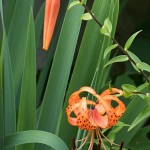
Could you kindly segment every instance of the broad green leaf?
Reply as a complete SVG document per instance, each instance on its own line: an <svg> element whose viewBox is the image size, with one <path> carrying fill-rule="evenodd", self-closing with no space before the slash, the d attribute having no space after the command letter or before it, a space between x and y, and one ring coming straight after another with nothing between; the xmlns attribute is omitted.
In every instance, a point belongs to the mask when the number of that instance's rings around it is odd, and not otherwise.
<svg viewBox="0 0 150 150"><path fill-rule="evenodd" d="M68 150L68 149L65 143L57 136L51 133L37 130L28 130L30 131L26 131L18 132L16 133L5 137L5 146L6 148L18 145L30 143L39 143L44 144L53 148L57 150Z"/></svg>
<svg viewBox="0 0 150 150"><path fill-rule="evenodd" d="M26 54L24 67L23 74L21 90L21 93L19 107L18 121L17 130L20 131L35 129L36 123L36 101L36 61L36 52L35 47L34 22L32 12L32 10L31 9L29 26L28 35L28 40L26 50ZM18 147L17 146L17 150L33 150L33 145L23 145Z"/></svg>
<svg viewBox="0 0 150 150"><path fill-rule="evenodd" d="M76 9L73 8L66 12L66 14L61 31L59 38L59 42L58 42L53 62L49 76L49 77L46 90L44 96L43 103L41 108L41 112L39 118L38 125L38 129L48 131L55 133L57 126L60 113L63 105L64 99L65 94L68 82L69 76L70 71L74 54L81 24L80 15L83 14L83 7L76 7ZM46 148L44 147L39 147L38 145L34 147L36 150L40 150ZM72 28L73 30L75 32L72 32Z"/></svg>
<svg viewBox="0 0 150 150"><path fill-rule="evenodd" d="M45 64L40 72L39 78L37 82L37 97L36 95L37 101L37 105L38 107L41 103L41 99L43 99L43 91L45 91L45 86L47 82L47 78L49 74L52 62L56 48L57 42L59 37L60 31L64 17L67 8L68 2L68 0L67 0L62 3L61 4L61 5L58 17L57 22L55 29L50 46L48 52L45 53L49 53L47 55L47 59L45 60ZM38 32L42 30L42 28L44 12L45 5L42 5L38 14L36 17L35 24L35 31L36 47L38 44L38 40L40 37L40 32ZM38 58L38 63L41 64L41 60L40 62ZM42 55L37 55L40 56Z"/></svg>
<svg viewBox="0 0 150 150"><path fill-rule="evenodd" d="M5 27L4 22L3 15L2 4L1 6L1 16L2 24L3 38L2 42L1 57L3 62L1 68L2 66L1 70L3 70L3 76L2 74L3 82L3 93L4 101L2 102L4 107L3 110L5 111L1 114L3 114L4 120L2 121L4 128L2 136L5 135L6 137L6 135L14 133L16 130L16 116L15 99L14 92L13 81L12 66L10 58L9 48L8 45L8 41ZM12 147L7 150L15 150L15 147ZM3 143L4 139L2 139L2 146L3 148Z"/></svg>
<svg viewBox="0 0 150 150"><path fill-rule="evenodd" d="M3 96L2 81L2 71L1 66L2 68L2 62L0 62L0 149L3 150L4 146L4 115L3 100ZM1 56L0 58L1 60Z"/></svg>
<svg viewBox="0 0 150 150"><path fill-rule="evenodd" d="M113 58L106 63L104 67L105 67L113 63L120 62L124 62L129 60L127 56L125 55L121 55L117 56Z"/></svg>
<svg viewBox="0 0 150 150"><path fill-rule="evenodd" d="M123 115L120 120L121 121L127 124L131 124L135 119L143 110L147 104L143 100L140 96L138 96L138 95L134 97L128 106L126 111ZM145 120L142 121L142 122L138 124L135 128L129 131L128 132L128 127L125 127L120 130L116 135L116 137L115 142L117 143L121 143L123 140L125 147L130 143L130 142L135 135L141 127L145 122ZM137 91L141 92L145 92L144 93L149 91L150 89L149 85L150 84L146 83L142 85L137 88Z"/></svg>
<svg viewBox="0 0 150 150"><path fill-rule="evenodd" d="M2 74L2 70L3 66L2 68L3 62L2 63L3 60L1 55L0 58L0 149L3 150L4 146L4 112L3 97L3 87Z"/></svg>
<svg viewBox="0 0 150 150"><path fill-rule="evenodd" d="M141 122L145 119L149 117L150 115L150 109L149 105L147 106L146 106L142 112L137 116L130 126L128 130L129 131L132 129Z"/></svg>
<svg viewBox="0 0 150 150"><path fill-rule="evenodd" d="M15 97L17 93L19 89L18 90L21 81L22 73L23 70L22 70L24 63L23 64L25 57L25 53L27 41L28 26L29 20L30 10L33 4L33 0L21 0L23 1L17 0L16 3L16 4L13 9L13 12L10 24L8 31L8 42L10 53L10 58L12 66L12 72L14 84L14 87ZM6 17L8 17L7 15Z"/></svg>
<svg viewBox="0 0 150 150"><path fill-rule="evenodd" d="M144 70L148 72L150 72L150 65L148 65L148 64L144 62L140 62L139 64L138 62L138 67L142 70Z"/></svg>
<svg viewBox="0 0 150 150"><path fill-rule="evenodd" d="M103 59L105 59L108 54L114 49L119 46L117 45L119 44L115 44L113 45L112 45L107 48L106 49L104 53L104 55Z"/></svg>
<svg viewBox="0 0 150 150"><path fill-rule="evenodd" d="M76 1L73 1L69 4L68 9L70 9L74 6L76 5L80 5L82 3L78 0L74 0Z"/></svg>
<svg viewBox="0 0 150 150"><path fill-rule="evenodd" d="M1 70L3 70L3 74L2 76L4 80L3 82L4 88L3 87L4 99L4 107L5 127L5 132L4 130L5 135L11 134L15 132L16 130L16 114L15 101L14 90L13 83L12 66L10 58L10 56L8 44L8 40L6 34L6 30L4 24L3 13L3 9L1 4L1 9L0 7L1 13L2 26L3 32L3 39L2 43L1 56L3 63L1 62L3 66L0 67L2 67ZM14 149L13 147L12 150Z"/></svg>
<svg viewBox="0 0 150 150"><path fill-rule="evenodd" d="M125 50L127 51L127 49L128 51L135 38L142 30L141 30L135 33L129 38L125 44L124 49Z"/></svg>
<svg viewBox="0 0 150 150"><path fill-rule="evenodd" d="M140 129L136 134L130 143L129 142L128 148L135 150L141 150L139 149L144 150L149 150L150 142L148 135L150 131L150 126L148 126L150 125L146 126Z"/></svg>
<svg viewBox="0 0 150 150"><path fill-rule="evenodd" d="M114 142L115 138L115 132L111 131L110 131L107 137L111 142L111 144Z"/></svg>
<svg viewBox="0 0 150 150"><path fill-rule="evenodd" d="M3 60L4 62L2 47L0 47L0 149L3 150L4 150L4 129L5 131L4 124L4 99L3 95L4 97L3 92L4 94L3 89ZM2 14L3 10L2 5L2 1L0 1L0 21L3 22L3 12Z"/></svg>
<svg viewBox="0 0 150 150"><path fill-rule="evenodd" d="M61 126L59 134L62 139L70 146L71 145L71 141L70 136L75 137L77 132L77 128L70 125L69 124L66 117L65 110L68 104L68 99L70 95L81 87L87 85L85 86L89 86L93 87L97 91L105 85L105 82L107 77L106 72L107 70L103 68L104 64L108 59L108 57L104 62L103 57L104 51L108 46L112 44L112 43L108 38L101 34L99 34L99 26L93 21L95 20L90 20L87 24L80 46L78 55L72 75L66 96L63 112L60 126ZM105 18L109 16L114 28L113 27L112 35L114 35L114 33L116 25L118 13L118 1L113 1L105 0L106 1L100 0L95 0L92 8L92 12L97 18L97 19L102 21L103 22ZM64 131L68 131L69 135L68 134L64 134Z"/></svg>
<svg viewBox="0 0 150 150"><path fill-rule="evenodd" d="M43 25L43 21L44 11L45 5L43 4L45 4L44 2L41 6L41 7L38 13L37 14L35 21L35 37L36 47L38 47L40 40L39 41L41 33L41 32Z"/></svg>
<svg viewBox="0 0 150 150"><path fill-rule="evenodd" d="M5 10L6 10L4 14L4 19L5 25L6 33L8 33L9 27L10 27L13 16L15 9L14 9L16 5L17 1L18 0L10 0L12 1L7 1L6 4Z"/></svg>
<svg viewBox="0 0 150 150"><path fill-rule="evenodd" d="M81 18L82 20L86 20L87 21L92 19L92 15L91 17L90 13L86 13L82 15Z"/></svg>

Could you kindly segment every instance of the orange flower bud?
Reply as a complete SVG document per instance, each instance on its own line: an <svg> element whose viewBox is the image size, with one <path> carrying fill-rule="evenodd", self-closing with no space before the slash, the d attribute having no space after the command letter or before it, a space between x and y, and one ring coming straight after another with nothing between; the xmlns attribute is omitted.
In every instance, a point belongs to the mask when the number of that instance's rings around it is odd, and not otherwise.
<svg viewBox="0 0 150 150"><path fill-rule="evenodd" d="M45 9L44 25L43 40L43 49L46 50L47 50L50 44L54 30L55 26L59 11L60 5L60 0L46 0Z"/></svg>

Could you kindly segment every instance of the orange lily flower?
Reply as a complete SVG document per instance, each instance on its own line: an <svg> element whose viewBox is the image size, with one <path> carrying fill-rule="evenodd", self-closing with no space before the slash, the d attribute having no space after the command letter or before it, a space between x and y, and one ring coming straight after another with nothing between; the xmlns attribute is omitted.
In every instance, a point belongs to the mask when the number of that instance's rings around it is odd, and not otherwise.
<svg viewBox="0 0 150 150"><path fill-rule="evenodd" d="M89 149L87 150L92 150L94 142L94 136L96 133L97 138L101 141L104 148L105 149L106 149L101 137L101 135L109 142L116 145L117 144L111 142L101 131L101 129L109 128L117 124L118 120L122 115L125 112L126 108L123 102L119 100L115 94L123 95L122 91L112 87L111 92L109 89L104 91L101 95L97 94L91 87L82 87L81 89L75 92L70 96L69 100L69 104L67 108L66 107L66 112L68 119L68 121L71 125L76 126L82 130L86 130L88 131L87 136L83 139L80 141L84 140L83 143L77 150L80 150L84 145L88 139L90 137L91 137ZM79 94L83 92L87 92L91 94L98 99L97 100L96 102L95 102L91 100L88 100L84 97L81 98ZM118 105L114 108L110 102L115 101ZM72 115L73 113L75 117L70 116Z"/></svg>
<svg viewBox="0 0 150 150"><path fill-rule="evenodd" d="M45 9L44 25L43 41L43 49L46 50L47 50L50 44L54 30L55 26L59 11L60 5L60 0L46 0Z"/></svg>

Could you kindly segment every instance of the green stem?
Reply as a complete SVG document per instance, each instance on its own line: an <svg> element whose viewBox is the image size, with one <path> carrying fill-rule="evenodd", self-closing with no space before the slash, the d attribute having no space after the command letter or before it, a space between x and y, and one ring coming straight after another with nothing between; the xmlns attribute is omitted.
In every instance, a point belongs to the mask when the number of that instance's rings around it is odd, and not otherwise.
<svg viewBox="0 0 150 150"><path fill-rule="evenodd" d="M129 61L135 65L136 67L136 63L124 49L115 38L111 37L111 41L112 39L113 43L118 44L118 48L128 57ZM85 5L87 4L82 3L82 0L78 0L80 1L82 5L85 9L91 16L93 19L99 26L101 29L103 27L103 23L102 25L93 14L90 9ZM138 68L139 71L143 76L148 83L150 83L150 82L147 76L144 72L144 71Z"/></svg>

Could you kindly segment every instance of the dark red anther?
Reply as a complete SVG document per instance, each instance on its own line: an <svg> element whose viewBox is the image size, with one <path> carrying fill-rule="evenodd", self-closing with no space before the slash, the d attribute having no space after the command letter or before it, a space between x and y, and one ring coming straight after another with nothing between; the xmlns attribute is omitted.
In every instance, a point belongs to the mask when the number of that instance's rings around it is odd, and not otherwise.
<svg viewBox="0 0 150 150"><path fill-rule="evenodd" d="M72 141L72 150L76 150L75 138L73 136Z"/></svg>
<svg viewBox="0 0 150 150"><path fill-rule="evenodd" d="M122 142L120 145L120 149L118 150L122 150L123 148L124 143Z"/></svg>

